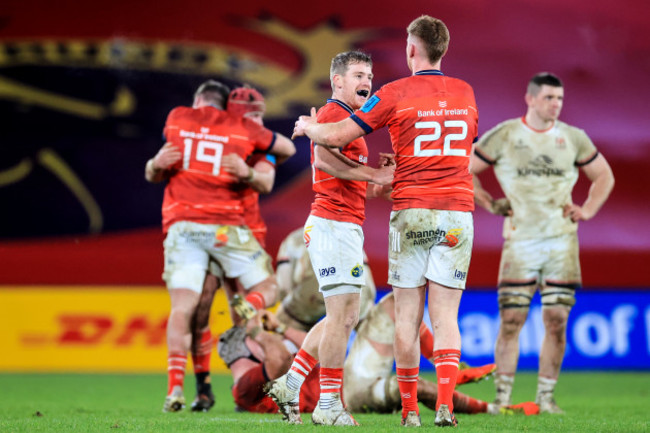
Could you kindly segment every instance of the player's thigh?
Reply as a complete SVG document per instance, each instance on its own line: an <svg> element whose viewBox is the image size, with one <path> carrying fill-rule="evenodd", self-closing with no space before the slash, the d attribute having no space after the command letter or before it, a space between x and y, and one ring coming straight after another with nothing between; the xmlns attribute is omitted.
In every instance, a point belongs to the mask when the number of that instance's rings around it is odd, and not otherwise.
<svg viewBox="0 0 650 433"><path fill-rule="evenodd" d="M213 234L209 226L186 222L178 222L171 226L163 244L165 259L163 277L169 290L178 289L188 289L200 294L202 292L205 275L208 267L209 256L205 248L206 240L210 240Z"/></svg>
<svg viewBox="0 0 650 433"><path fill-rule="evenodd" d="M431 209L405 209L391 212L389 235L389 285L405 288L420 287L426 283L427 278L453 287L464 286L470 259L473 240L473 225L471 212L442 211Z"/></svg>
<svg viewBox="0 0 650 433"><path fill-rule="evenodd" d="M221 241L210 250L211 255L219 264L228 278L237 278L244 288L247 289L263 281L273 275L270 256L260 245L248 228L244 226L234 226L225 225L217 227L217 238Z"/></svg>
<svg viewBox="0 0 650 433"><path fill-rule="evenodd" d="M365 282L363 259L363 244L364 238L361 226L356 224L331 220L310 215L305 224L305 239L307 243L307 248L314 272L319 284L319 290L322 292L330 290L337 286L343 285L359 288L356 293L360 293L361 285Z"/></svg>
<svg viewBox="0 0 650 433"><path fill-rule="evenodd" d="M571 308L575 303L575 290L581 286L581 272L579 258L578 238L576 233L571 233L560 236L546 239L546 246L548 253L547 260L542 271L542 276L541 301L544 309L556 307L562 309ZM557 314L561 316L565 313L560 310Z"/></svg>
<svg viewBox="0 0 650 433"><path fill-rule="evenodd" d="M465 288L470 262L474 236L473 217L472 212L444 211L433 211L439 228L442 232L442 239L430 248L427 264L427 270L425 276L428 280L448 288L459 289ZM452 295L445 290L443 297L450 296L454 297L459 294Z"/></svg>
<svg viewBox="0 0 650 433"><path fill-rule="evenodd" d="M528 313L531 301L538 287L542 268L545 262L545 257L542 252L544 247L542 241L537 239L526 239L522 240L506 240L503 246L500 265L499 276L498 302L501 316L503 321L517 323L524 321Z"/></svg>

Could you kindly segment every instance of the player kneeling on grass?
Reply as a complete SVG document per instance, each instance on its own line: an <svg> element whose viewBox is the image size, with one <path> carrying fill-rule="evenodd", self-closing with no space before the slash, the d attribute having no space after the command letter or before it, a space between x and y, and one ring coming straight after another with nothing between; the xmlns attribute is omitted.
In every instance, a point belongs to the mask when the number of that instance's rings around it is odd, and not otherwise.
<svg viewBox="0 0 650 433"><path fill-rule="evenodd" d="M343 393L348 409L352 412L368 412L389 413L401 410L401 402L397 379L393 372L393 341L395 332L394 295L390 292L377 304L372 307L366 317L361 320L357 333L346 360L344 370ZM293 424L303 423L300 415L303 405L302 396L306 388L312 386L309 381L318 362L318 344L324 323L322 320L309 332L288 373L267 385L268 395L276 401L285 420ZM527 415L538 414L536 403L528 402L501 409L497 406L455 391L453 395L454 406L457 413L484 413L501 414L523 413ZM418 378L418 399L426 406L434 410L438 396L438 389L435 383ZM457 384L476 382L491 374L495 369L494 363L479 367L461 370L458 377ZM421 351L428 358L433 358L433 337L427 326L423 324L420 329ZM420 425L419 418L411 420L407 418L404 425Z"/></svg>

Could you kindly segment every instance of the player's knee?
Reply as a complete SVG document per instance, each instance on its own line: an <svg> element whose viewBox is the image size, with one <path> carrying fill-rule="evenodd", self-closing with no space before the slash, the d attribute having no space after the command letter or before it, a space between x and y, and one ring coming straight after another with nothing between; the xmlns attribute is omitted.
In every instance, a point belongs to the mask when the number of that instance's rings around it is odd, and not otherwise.
<svg viewBox="0 0 650 433"><path fill-rule="evenodd" d="M543 320L545 328L547 334L561 340L565 337L567 325L569 309L564 307L556 307L550 308L543 308Z"/></svg>
<svg viewBox="0 0 650 433"><path fill-rule="evenodd" d="M512 311L516 312L521 311L526 316L533 296L529 294L527 290L507 289L509 290L500 289L498 293L498 300L499 308L502 313Z"/></svg>
<svg viewBox="0 0 650 433"><path fill-rule="evenodd" d="M571 287L547 287L541 291L541 301L543 309L548 309L558 307L568 310L572 308L575 303L575 288Z"/></svg>
<svg viewBox="0 0 650 433"><path fill-rule="evenodd" d="M518 335L518 334L525 324L528 312L528 308L519 308L515 310L514 309L504 310L501 311L501 318L500 323L501 331L502 335Z"/></svg>

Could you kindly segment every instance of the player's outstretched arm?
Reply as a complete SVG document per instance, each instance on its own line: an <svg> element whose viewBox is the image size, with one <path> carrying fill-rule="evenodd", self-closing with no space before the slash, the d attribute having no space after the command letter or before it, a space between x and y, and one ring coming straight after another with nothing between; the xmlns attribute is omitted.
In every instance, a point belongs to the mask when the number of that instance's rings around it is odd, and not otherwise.
<svg viewBox="0 0 650 433"><path fill-rule="evenodd" d="M337 149L332 149L326 146L316 145L314 148L314 166L319 169L333 176L341 179L371 182L378 183L383 185L391 182L393 177L394 167L383 167L379 169L375 169L364 165L350 159L345 156Z"/></svg>
<svg viewBox="0 0 650 433"><path fill-rule="evenodd" d="M310 116L300 116L295 125L292 139L299 136L308 136L313 142L332 147L343 147L357 138L365 135L365 131L355 122L350 117L335 123L317 123L316 118L316 109L312 108Z"/></svg>
<svg viewBox="0 0 650 433"><path fill-rule="evenodd" d="M277 157L277 164L281 164L296 153L296 149L294 143L290 139L285 136L281 134L276 132L276 140L273 146L269 152Z"/></svg>

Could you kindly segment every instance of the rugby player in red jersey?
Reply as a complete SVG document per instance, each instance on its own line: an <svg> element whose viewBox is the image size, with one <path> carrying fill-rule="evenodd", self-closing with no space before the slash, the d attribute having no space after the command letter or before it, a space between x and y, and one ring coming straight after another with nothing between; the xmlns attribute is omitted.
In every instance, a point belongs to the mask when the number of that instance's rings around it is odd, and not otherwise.
<svg viewBox="0 0 650 433"><path fill-rule="evenodd" d="M196 383L197 394L191 405L192 411L206 412L214 405L215 399L211 388L210 371L210 363L213 341L209 324L211 307L216 290L222 285L230 301L237 293L241 296L247 296L246 292L236 280L223 278L223 271L216 262L210 261L210 272L207 273L200 299L191 322L192 334L191 350ZM246 211L244 215L245 222L263 249L265 246L266 226L261 216L259 206L259 193L270 193L275 179L275 156L265 153L257 152L252 154L246 163L239 155L232 153L222 157L222 168L240 179L243 206ZM232 90L228 98L227 111L235 116L247 117L262 126L265 107L264 97L256 90L248 86L242 86ZM258 308L266 307L266 301L272 302L276 297L274 293L269 294L253 291L246 298ZM231 311L231 317L234 322L239 321L239 316ZM274 286L262 286L262 290L275 290Z"/></svg>
<svg viewBox="0 0 650 433"><path fill-rule="evenodd" d="M411 22L407 29L406 60L412 75L385 85L351 116L339 122L327 124L316 118L314 108L311 116L301 116L296 123L293 136L306 135L319 144L338 147L384 126L388 126L397 164L392 192L393 206L390 223L389 244L389 281L395 294L396 333L395 350L398 380L402 399L402 424L416 426L421 424L417 402L417 385L420 355L418 336L427 288L429 293L429 312L435 333L434 360L437 372L438 394L435 424L439 426L453 426L457 424L453 411L452 398L457 376L460 353L460 334L457 320L458 308L467 277L473 239L473 188L469 165L473 143L477 137L478 113L472 88L464 81L443 75L440 70L441 60L448 48L449 32L443 21L424 15Z"/></svg>
<svg viewBox="0 0 650 433"><path fill-rule="evenodd" d="M355 421L346 409L341 399L343 368L347 344L352 330L358 322L360 293L365 280L363 273L363 232L361 226L365 217L365 203L368 181L381 185L391 183L394 167L385 159L379 169L367 167L368 153L365 140L357 138L350 140L335 151L321 146L317 139L312 144L313 187L315 199L304 228L304 238L325 304L326 315L322 337L317 340L320 355L320 400L312 415L314 424L355 425ZM339 54L333 58L329 75L333 91L332 98L318 111L318 119L324 122L340 120L349 116L366 101L371 90L372 62L367 54L354 51ZM309 370L315 366L315 356L301 349L288 373L272 383L269 392L289 421L297 423L302 422L295 414L299 396L298 392Z"/></svg>
<svg viewBox="0 0 650 433"><path fill-rule="evenodd" d="M165 255L164 277L171 297L171 309L167 329L168 357L168 391L163 408L165 412L178 411L184 407L183 382L191 332L190 324L199 301L210 259L216 261L228 278L239 278L244 288L256 291L262 287L276 285L269 258L245 224L240 190L236 186L240 180L222 168L222 158L232 152L245 159L256 150L271 153L283 160L295 154L295 147L289 139L265 128L252 120L230 114L224 110L229 90L224 84L211 80L199 86L192 107L177 107L169 113L164 131L167 142L154 158L147 162L144 175L148 181L157 182L168 179L162 207Z"/></svg>

